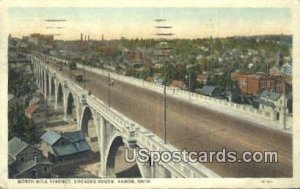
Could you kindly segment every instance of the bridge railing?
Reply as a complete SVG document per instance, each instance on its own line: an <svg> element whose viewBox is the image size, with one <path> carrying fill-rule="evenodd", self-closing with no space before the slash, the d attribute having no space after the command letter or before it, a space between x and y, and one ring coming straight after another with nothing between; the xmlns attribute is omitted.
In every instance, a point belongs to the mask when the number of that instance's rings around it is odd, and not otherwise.
<svg viewBox="0 0 300 189"><path fill-rule="evenodd" d="M44 67L48 69L49 72L56 73L56 78L61 81L66 83L70 90L75 94L79 96L83 95L86 99L88 105L99 113L108 121L112 124L120 131L124 134L125 139L130 142L135 141L138 146L148 148L149 150L153 150L162 152L166 151L172 152L180 150L168 144L164 144L163 140L150 131L138 124L121 113L110 107L109 107L94 95L88 95L88 91L85 90L72 81L66 78L44 63ZM177 163L171 162L167 163L163 162L160 162L163 166L170 170L174 170L178 177L194 178L195 177L220 177L215 173L208 169L199 163L193 163L181 162Z"/></svg>
<svg viewBox="0 0 300 189"><path fill-rule="evenodd" d="M175 87L167 86L166 89L167 95L182 99L188 101L191 99L191 102L201 105L208 104L208 107L215 106L219 106L228 110L238 112L231 115L241 115L241 114L259 117L260 118L273 121L277 121L275 115L277 111L271 110L259 110L248 105L238 104L219 99L183 90ZM110 73L110 77L117 80L128 83L154 91L161 93L163 93L164 86L159 84L131 77L109 72L101 69L88 66L77 63L76 67L83 68L83 67L87 70L104 76L108 76L108 73ZM44 56L48 58L46 59L59 61L65 63L69 64L69 61L61 59L56 57L50 56ZM221 108L216 108L219 109Z"/></svg>
<svg viewBox="0 0 300 189"><path fill-rule="evenodd" d="M267 120L276 121L276 117L274 115L276 112L273 110L261 110L251 107L253 106L243 104L239 104L220 99L218 99L200 94L187 91L171 86L167 86L166 89L167 95L182 99L199 105L203 105L208 104L210 108L212 104L214 106L219 106L228 110L234 111L240 113L231 115L236 115L247 114L253 116L259 117ZM108 76L108 73L110 73L110 77L117 80L128 83L133 85L151 90L162 94L164 86L163 85L135 78L114 73L104 70L85 65L77 64L78 69L83 67L87 70L103 76Z"/></svg>

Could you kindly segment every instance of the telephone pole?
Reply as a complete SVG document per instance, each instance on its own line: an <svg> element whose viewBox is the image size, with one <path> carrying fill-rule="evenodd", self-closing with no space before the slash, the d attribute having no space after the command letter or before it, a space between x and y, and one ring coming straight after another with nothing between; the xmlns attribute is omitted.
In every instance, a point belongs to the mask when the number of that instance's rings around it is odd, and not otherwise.
<svg viewBox="0 0 300 189"><path fill-rule="evenodd" d="M169 46L168 42L170 42L169 36L170 37L174 34L169 31L173 27L169 26L165 25L165 24L167 20L165 19L157 19L153 21L157 22L156 23L156 27L155 27L157 30L155 36L156 34L157 40L157 46L156 50L157 62L165 65L170 63L170 51L173 49ZM163 128L164 142L166 145L167 141L167 105L166 86L166 78L164 78L164 89L163 93L164 97L163 96L164 101L163 124Z"/></svg>

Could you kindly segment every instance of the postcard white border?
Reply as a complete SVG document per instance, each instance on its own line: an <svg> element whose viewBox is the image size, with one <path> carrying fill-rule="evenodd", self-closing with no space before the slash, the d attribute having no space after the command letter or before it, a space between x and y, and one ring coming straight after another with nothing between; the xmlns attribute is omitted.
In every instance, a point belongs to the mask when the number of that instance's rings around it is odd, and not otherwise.
<svg viewBox="0 0 300 189"><path fill-rule="evenodd" d="M0 0L0 91L0 117L1 122L0 129L0 139L1 143L0 148L0 188L57 188L147 188L236 188L291 188L300 187L300 142L299 138L300 130L299 126L300 120L300 113L299 109L300 105L300 77L297 76L300 74L300 0L283 1L281 0L249 0L239 1L229 0L219 1L215 0L209 1L185 0L186 1L174 0L121 0L117 1L109 0L75 0L71 1L65 0L53 0L49 1L31 0ZM133 184L110 184L106 185L94 184L18 184L17 180L7 179L7 96L7 82L8 78L7 55L7 40L9 28L8 27L8 18L7 11L8 7L237 7L270 7L277 8L281 7L290 8L293 14L292 24L293 28L293 90L294 94L293 127L293 169L294 173L292 178L223 178L219 179L209 178L199 178L195 179L191 178L163 179L150 179L152 183L139 185Z"/></svg>

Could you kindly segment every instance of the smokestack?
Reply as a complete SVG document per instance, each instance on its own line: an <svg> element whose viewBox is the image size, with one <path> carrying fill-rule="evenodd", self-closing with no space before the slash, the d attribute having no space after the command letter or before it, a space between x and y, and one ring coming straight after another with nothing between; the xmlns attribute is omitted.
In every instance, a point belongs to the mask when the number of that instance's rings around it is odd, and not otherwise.
<svg viewBox="0 0 300 189"><path fill-rule="evenodd" d="M87 36L85 34L85 42L87 40Z"/></svg>
<svg viewBox="0 0 300 189"><path fill-rule="evenodd" d="M83 34L81 32L81 41L83 41Z"/></svg>

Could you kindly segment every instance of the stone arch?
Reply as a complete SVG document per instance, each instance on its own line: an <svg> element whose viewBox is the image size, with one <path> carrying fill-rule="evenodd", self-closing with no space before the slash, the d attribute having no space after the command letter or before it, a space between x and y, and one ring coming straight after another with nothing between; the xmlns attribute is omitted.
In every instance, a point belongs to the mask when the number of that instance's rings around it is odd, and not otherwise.
<svg viewBox="0 0 300 189"><path fill-rule="evenodd" d="M138 167L136 163L129 163L125 161L125 144L124 144L122 136L117 134L113 137L109 143L106 158L106 166L105 164L107 176L108 175L109 176L120 178L137 178L141 177L141 172Z"/></svg>
<svg viewBox="0 0 300 189"><path fill-rule="evenodd" d="M45 96L46 96L50 95L49 88L50 85L48 84L50 83L49 78L49 74L46 70L45 73L46 71L46 79L45 83L46 81L45 87L46 91L45 89Z"/></svg>
<svg viewBox="0 0 300 189"><path fill-rule="evenodd" d="M60 83L58 83L57 92L57 97L56 95L57 100L56 98L57 104L59 107L62 107L64 103L63 100L64 100L63 95L62 84Z"/></svg>
<svg viewBox="0 0 300 189"><path fill-rule="evenodd" d="M82 112L80 127L83 132L86 135L84 136L89 136L89 129L90 123L92 120L95 127L96 123L95 123L93 114L89 106L85 106Z"/></svg>
<svg viewBox="0 0 300 189"><path fill-rule="evenodd" d="M83 109L80 122L80 127L83 132L85 136L88 140L90 144L91 148L93 152L98 152L100 151L99 142L99 138L97 129L96 116L93 115L93 112L89 106L85 106Z"/></svg>
<svg viewBox="0 0 300 189"><path fill-rule="evenodd" d="M42 85L41 86L43 94L45 90L45 71L46 70L42 69Z"/></svg>
<svg viewBox="0 0 300 189"><path fill-rule="evenodd" d="M53 97L55 96L55 84L54 79L55 78L51 77L51 85L50 89L51 87L51 92L50 96Z"/></svg>
<svg viewBox="0 0 300 189"><path fill-rule="evenodd" d="M66 115L70 118L74 118L72 119L77 121L77 115L76 102L74 96L71 92L69 92L66 99L67 100L66 105Z"/></svg>
<svg viewBox="0 0 300 189"><path fill-rule="evenodd" d="M39 83L39 87L41 87L42 81L42 73L41 66L39 66L38 71L38 77Z"/></svg>

